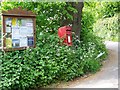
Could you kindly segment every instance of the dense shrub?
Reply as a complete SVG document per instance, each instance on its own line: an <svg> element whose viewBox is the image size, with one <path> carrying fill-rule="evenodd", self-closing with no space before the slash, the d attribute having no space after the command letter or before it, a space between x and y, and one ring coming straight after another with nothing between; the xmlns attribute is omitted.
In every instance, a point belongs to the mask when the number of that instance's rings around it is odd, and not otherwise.
<svg viewBox="0 0 120 90"><path fill-rule="evenodd" d="M33 48L22 51L17 51L9 52L3 53L5 52L0 52L1 56L0 55L0 59L2 62L2 73L1 88L5 90L8 89L19 89L23 90L29 88L33 88L40 86L44 86L56 81L57 80L63 80L67 81L79 76L83 75L88 72L95 72L101 67L100 60L104 58L102 57L96 58L101 52L105 52L101 49L96 49L96 47L97 47L101 48L95 44L97 43L89 42L85 44L80 44L83 42L79 42L79 46L80 45L82 46L75 50L70 47L61 45L57 42L59 42L59 40L56 35L52 35L48 33L41 33L37 41L38 41L37 44L36 48L32 49ZM103 48L104 48L104 46L100 46Z"/></svg>
<svg viewBox="0 0 120 90"><path fill-rule="evenodd" d="M99 16L103 18L112 17L117 13L119 12L119 9L120 5L119 7L120 2L103 2L99 4L101 5L99 6L103 7L98 9L99 13Z"/></svg>
<svg viewBox="0 0 120 90"><path fill-rule="evenodd" d="M94 24L94 28L93 29L97 36L98 36L104 39L105 40L118 41L118 32L119 34L118 26L119 28L118 23L118 14L117 14L113 17L112 17L104 19L100 19Z"/></svg>
<svg viewBox="0 0 120 90"><path fill-rule="evenodd" d="M90 71L94 72L100 68L100 61L105 59L107 54L107 50L105 49L105 45L103 43L101 38L96 36L93 32L93 24L95 21L95 19L91 12L88 10L86 11L85 9L82 16L82 28L80 36L81 38L81 45L83 46L81 46L85 51L85 53L83 53L83 56L86 56L90 58L85 58L85 63L84 70L85 72ZM97 58L100 56L99 55L101 55L100 58L101 59ZM96 56L97 55L99 56Z"/></svg>
<svg viewBox="0 0 120 90"><path fill-rule="evenodd" d="M119 9L120 5L119 6L120 2L106 2L102 1L104 2L87 2L84 4L88 7L86 9L90 10L96 19L105 18L112 17L117 13L119 13Z"/></svg>
<svg viewBox="0 0 120 90"><path fill-rule="evenodd" d="M37 37L36 48L27 48L29 49L19 51L3 52L0 51L0 60L2 68L1 69L2 72L1 77L1 83L0 85L1 89L6 90L16 90L14 89L22 90L32 88L42 87L59 80L63 80L67 81L79 76L81 76L87 73L91 72L95 72L100 69L101 64L100 61L104 59L106 57L107 53L105 47L100 38L96 37L92 32L92 27L93 29L92 23L95 21L90 13L85 11L83 14L82 24L83 26L81 33L81 41L79 41L75 35L73 37L73 47L69 47L61 44L62 41L58 39L57 34L57 30L60 25L59 22L60 18L59 17L64 14L61 13L67 14L65 10L63 13L65 3L60 3L56 4L52 3L51 4L45 3L20 3L22 2L18 3L11 2L8 6L12 7L17 6L23 6L23 7L27 6L28 9L32 10L38 14L37 17L37 28L36 26ZM6 6L9 3L5 4L4 9L10 9ZM51 8L55 9L55 7L57 8L57 12L54 10L51 11ZM35 6L37 9L33 10ZM100 54L103 53L102 55Z"/></svg>

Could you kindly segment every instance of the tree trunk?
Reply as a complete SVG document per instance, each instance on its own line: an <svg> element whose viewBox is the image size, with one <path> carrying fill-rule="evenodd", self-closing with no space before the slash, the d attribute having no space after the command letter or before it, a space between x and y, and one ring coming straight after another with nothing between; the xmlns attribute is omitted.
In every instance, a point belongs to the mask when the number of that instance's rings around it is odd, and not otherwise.
<svg viewBox="0 0 120 90"><path fill-rule="evenodd" d="M83 2L73 2L73 6L77 11L77 12L73 14L73 18L72 31L75 32L75 33L78 37L79 41L80 39L80 32L82 28L81 22L82 18L82 14Z"/></svg>
<svg viewBox="0 0 120 90"><path fill-rule="evenodd" d="M76 9L77 11L78 12L74 13L69 10L67 10L69 14L73 16L73 20L65 19L64 18L65 16L63 16L60 22L61 26L65 26L71 24L72 24L72 31L75 32L75 33L78 37L79 41L80 39L80 32L82 28L81 24L82 14L82 9L84 5L83 2L66 2L67 4L65 8L66 10L67 8L67 6L70 5ZM67 18L68 17L66 17L66 18Z"/></svg>

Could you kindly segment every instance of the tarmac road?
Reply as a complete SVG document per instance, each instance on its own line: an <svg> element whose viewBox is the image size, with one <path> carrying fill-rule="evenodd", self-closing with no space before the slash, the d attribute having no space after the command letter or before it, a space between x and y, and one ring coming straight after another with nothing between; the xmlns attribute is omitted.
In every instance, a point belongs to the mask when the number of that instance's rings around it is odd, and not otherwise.
<svg viewBox="0 0 120 90"><path fill-rule="evenodd" d="M106 43L105 41L106 47L107 47L109 51L109 55L108 60L105 61L101 70L101 71L92 76L85 79L84 81L77 85L72 86L70 87L77 88L87 88L85 87L90 88L118 88L118 54L120 55L120 52L118 53L118 44L117 42L113 42L107 41Z"/></svg>

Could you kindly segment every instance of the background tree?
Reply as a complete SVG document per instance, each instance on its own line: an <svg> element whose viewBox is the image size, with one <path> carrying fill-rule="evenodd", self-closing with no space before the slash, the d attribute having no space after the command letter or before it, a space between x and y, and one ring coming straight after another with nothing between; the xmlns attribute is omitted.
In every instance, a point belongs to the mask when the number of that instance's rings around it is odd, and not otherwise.
<svg viewBox="0 0 120 90"><path fill-rule="evenodd" d="M73 22L72 29L78 37L79 41L80 39L80 32L82 28L81 22L82 18L82 12L83 6L83 2L81 2L75 3L74 1L73 6L74 7L76 7L74 8L78 11L77 12L73 14Z"/></svg>
<svg viewBox="0 0 120 90"><path fill-rule="evenodd" d="M82 10L84 5L83 2L66 2L66 4L67 4L65 8L67 11L72 17L72 19L70 19L66 17L67 18L62 18L61 22L61 26L66 25L72 24L72 31L75 32L76 36L77 34L79 41L80 39L80 32L82 28L81 24L82 16ZM74 8L71 8L72 7Z"/></svg>
<svg viewBox="0 0 120 90"><path fill-rule="evenodd" d="M84 6L82 14L77 11L80 11L80 7L76 7L80 5L80 3L76 3L56 2L2 2L2 7L1 5L2 10L9 10L14 8L20 6L24 9L30 10L36 13L37 17L36 18L36 39L37 37L36 44L36 48L32 48L24 50L18 51L9 52L3 53L5 52L0 51L0 61L2 64L1 72L2 70L0 88L3 90L28 90L30 89L35 90L34 88L42 87L52 83L54 83L58 81L66 81L74 79L76 77L82 76L87 73L94 72L95 72L99 69L101 65L101 61L105 59L107 55L107 50L106 52L105 46L102 42L101 39L94 35L92 31L93 29L94 16L93 13L89 8L84 2ZM75 32L77 33L75 34L80 34L81 37L79 43L76 43L73 45L79 47L77 48L69 47L62 45L59 44L59 39L57 33L59 27L63 25L65 25L72 24L72 25L77 23L76 27L77 26L81 18L78 16L82 15L82 29L80 33ZM96 58L99 54L105 52L101 57L97 58ZM79 40L77 38L77 40L73 37L74 42L75 41ZM78 12L80 14L76 16L75 16ZM75 31L78 29L74 29Z"/></svg>

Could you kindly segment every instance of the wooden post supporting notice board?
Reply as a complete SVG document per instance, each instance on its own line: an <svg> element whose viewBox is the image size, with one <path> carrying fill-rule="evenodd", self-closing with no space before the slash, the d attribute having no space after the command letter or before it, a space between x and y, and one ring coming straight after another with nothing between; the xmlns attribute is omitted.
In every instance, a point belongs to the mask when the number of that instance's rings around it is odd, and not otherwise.
<svg viewBox="0 0 120 90"><path fill-rule="evenodd" d="M31 11L24 10L20 7L16 8L15 8L11 10L5 11L2 12L2 49L5 51L17 50L21 50L29 47L35 47L36 37L36 29L35 31L36 25L36 15Z"/></svg>

